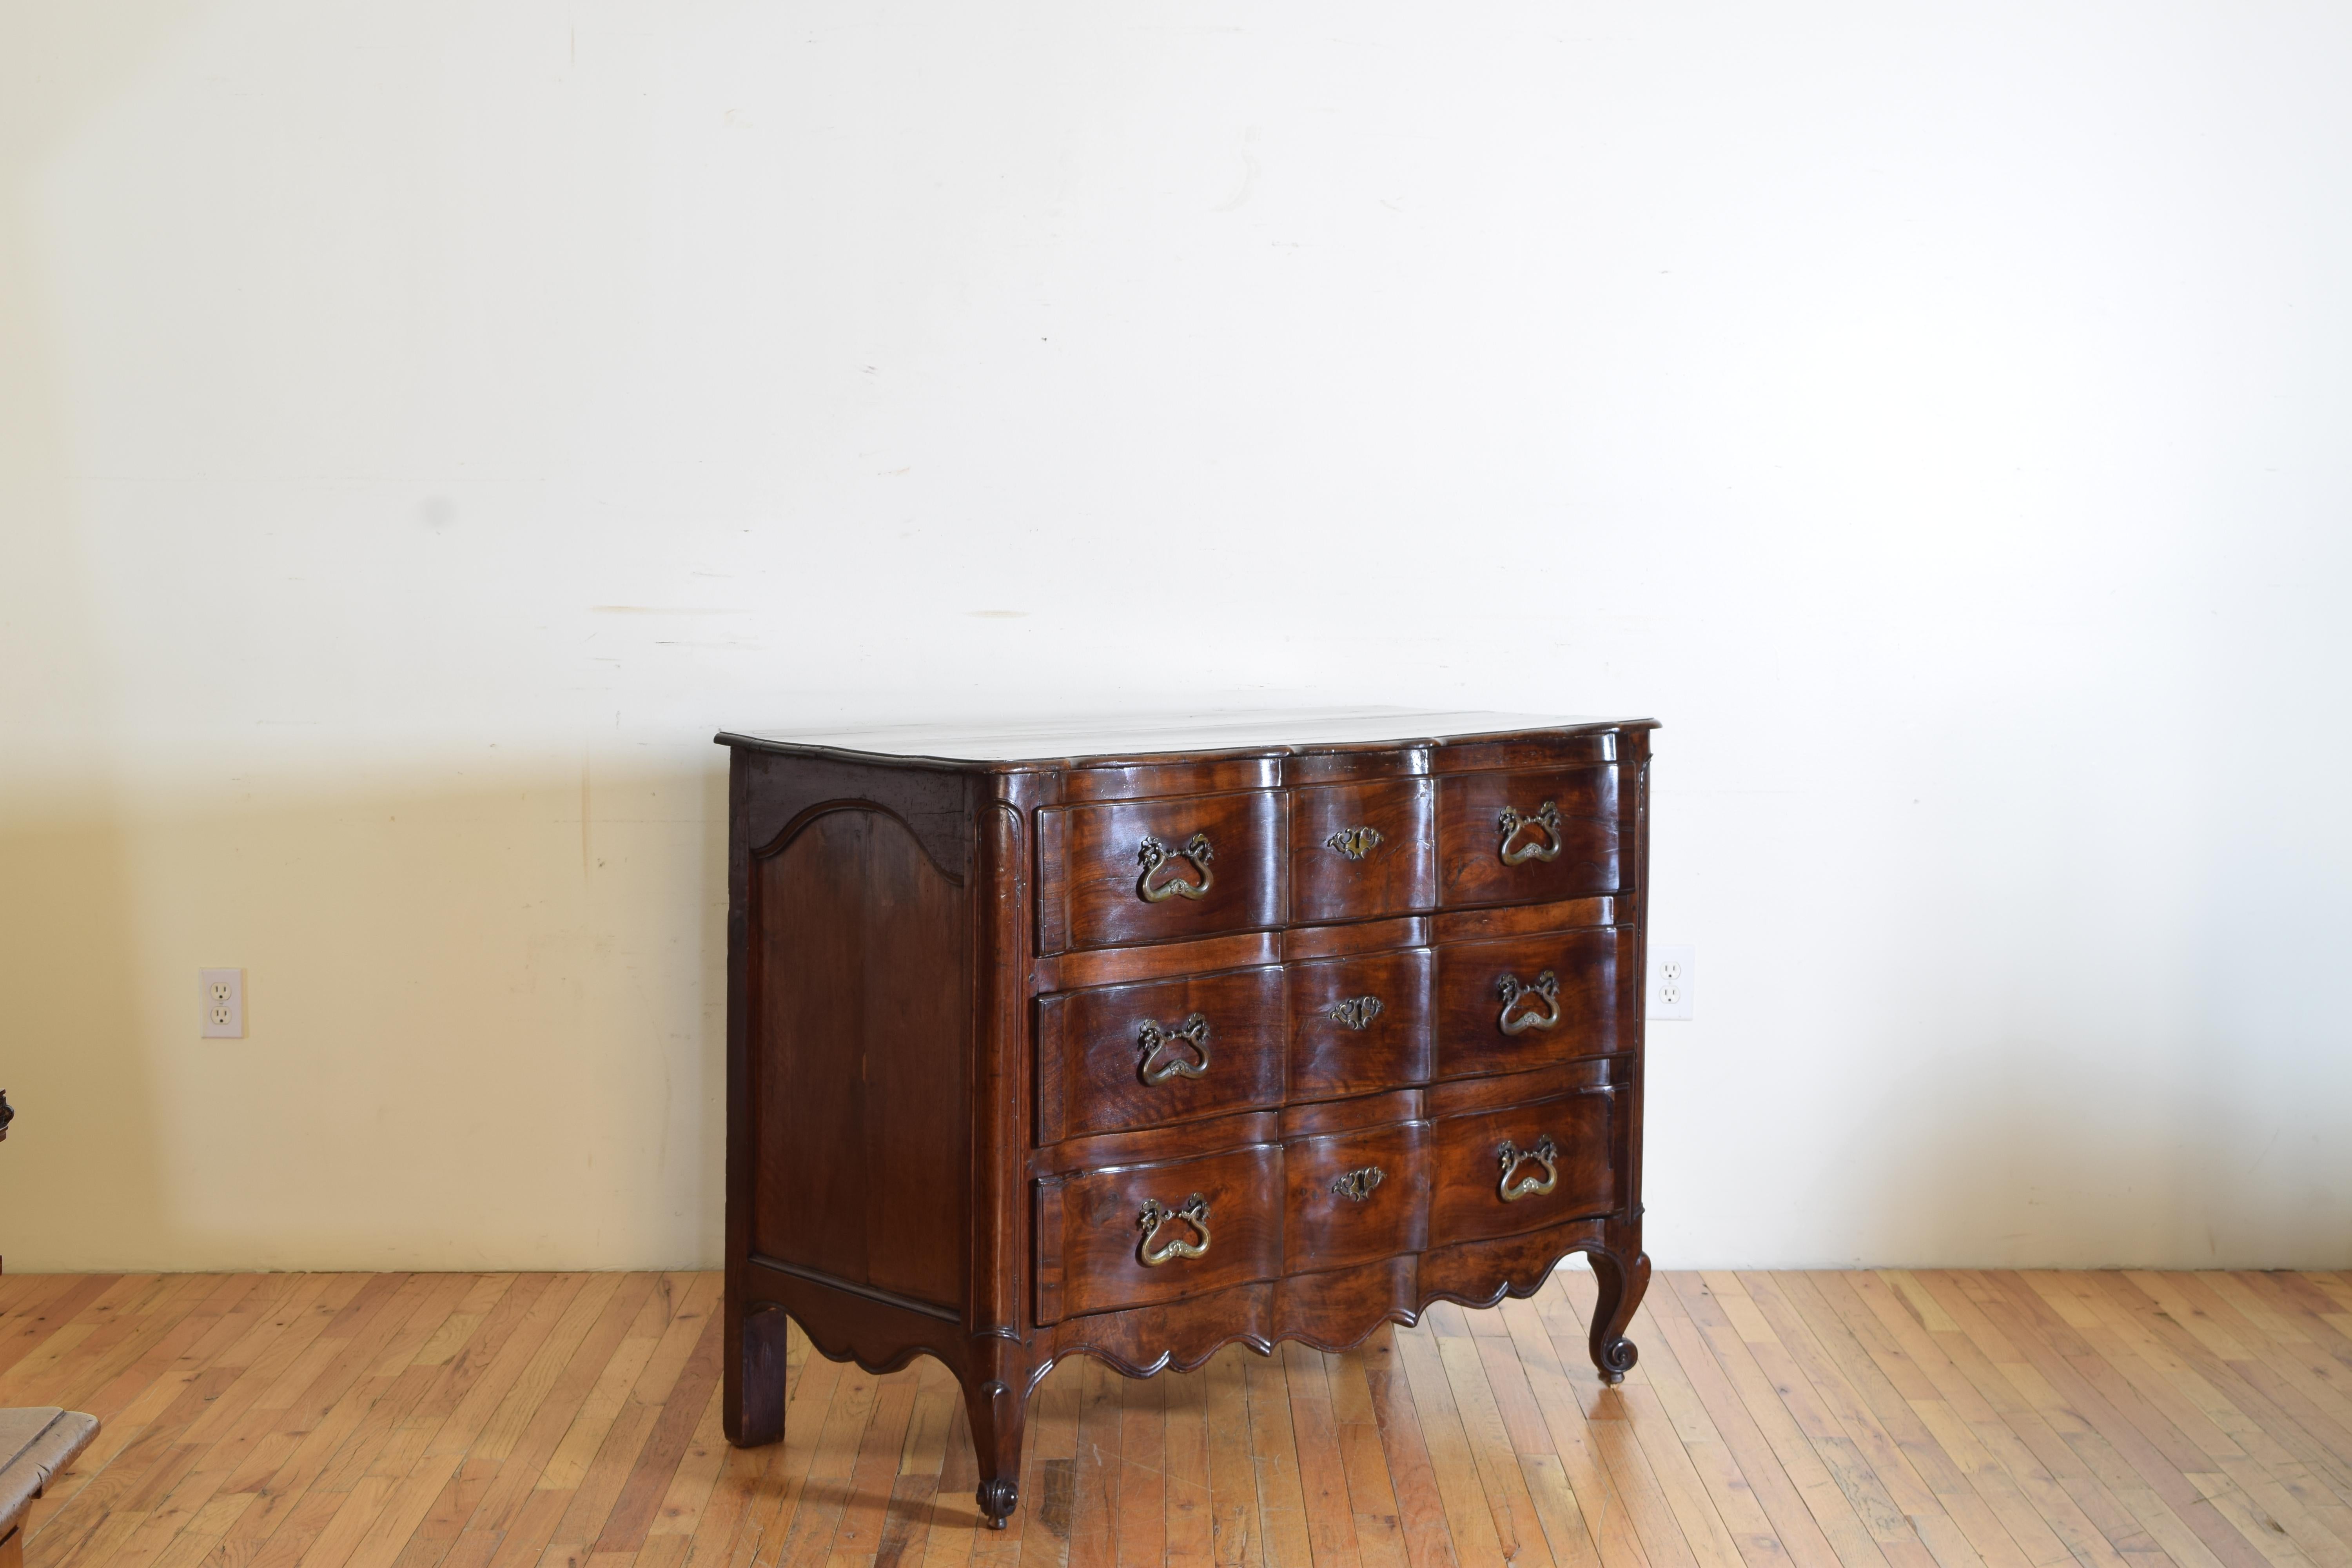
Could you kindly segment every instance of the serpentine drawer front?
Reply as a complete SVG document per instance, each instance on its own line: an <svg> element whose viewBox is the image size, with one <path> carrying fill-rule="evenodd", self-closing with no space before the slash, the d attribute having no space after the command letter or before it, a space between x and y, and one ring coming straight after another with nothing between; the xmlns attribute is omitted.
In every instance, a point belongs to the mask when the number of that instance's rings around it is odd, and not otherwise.
<svg viewBox="0 0 2352 1568"><path fill-rule="evenodd" d="M883 1371L921 1352L948 1364L964 1389L986 1517L1000 1525L1015 1506L1027 1404L1037 1380L1063 1356L1092 1353L1133 1376L1199 1365L1227 1342L1346 1347L1443 1298L1476 1306L1534 1291L1568 1252L1586 1254L1599 1280L1590 1350L1601 1377L1619 1380L1636 1355L1623 1336L1648 1278L1641 1246L1642 1013L1650 722L1356 711L953 731L721 735L731 749L724 1426L743 1446L782 1436L787 1317L821 1353Z"/></svg>

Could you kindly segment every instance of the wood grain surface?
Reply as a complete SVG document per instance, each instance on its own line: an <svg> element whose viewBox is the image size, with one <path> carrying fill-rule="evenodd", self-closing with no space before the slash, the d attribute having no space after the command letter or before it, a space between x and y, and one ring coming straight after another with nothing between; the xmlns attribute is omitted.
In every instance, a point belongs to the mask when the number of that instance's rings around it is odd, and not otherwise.
<svg viewBox="0 0 2352 1568"><path fill-rule="evenodd" d="M1534 1298L1480 1311L1444 1305L1345 1354L1283 1344L1272 1358L1229 1347L1198 1372L1132 1382L1086 1358L1058 1365L1033 1402L1020 1508L1003 1533L982 1530L965 1412L953 1378L930 1360L878 1378L814 1356L793 1331L786 1442L731 1450L720 1435L717 1274L0 1277L0 1405L59 1404L100 1415L101 1436L32 1509L25 1560L37 1568L618 1568L624 1564L1289 1564L1360 1568L1507 1563L1619 1568L2339 1568L2352 1562L2352 1273L2027 1273L1953 1271L1658 1275L1634 1323L1643 1354L1620 1387L1601 1386L1583 1354L1594 1279L1570 1267Z"/></svg>

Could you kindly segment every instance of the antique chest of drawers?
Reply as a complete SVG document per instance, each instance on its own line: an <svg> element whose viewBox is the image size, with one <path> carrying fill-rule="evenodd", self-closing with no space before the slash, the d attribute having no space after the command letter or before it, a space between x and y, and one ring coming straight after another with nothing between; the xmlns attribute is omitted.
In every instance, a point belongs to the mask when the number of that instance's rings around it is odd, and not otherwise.
<svg viewBox="0 0 2352 1568"><path fill-rule="evenodd" d="M1345 1347L1441 1298L1481 1306L1535 1290L1567 1253L1587 1253L1601 1284L1590 1349L1612 1383L1635 1360L1624 1335L1649 1272L1639 1241L1648 722L1352 711L1050 729L718 737L731 749L724 1425L739 1446L782 1436L787 1315L823 1354L883 1371L929 1352L957 1373L966 1395L986 1515L1000 1524L1015 1505L1026 1400L1057 1358L1091 1352L1133 1376L1198 1365L1226 1342Z"/></svg>

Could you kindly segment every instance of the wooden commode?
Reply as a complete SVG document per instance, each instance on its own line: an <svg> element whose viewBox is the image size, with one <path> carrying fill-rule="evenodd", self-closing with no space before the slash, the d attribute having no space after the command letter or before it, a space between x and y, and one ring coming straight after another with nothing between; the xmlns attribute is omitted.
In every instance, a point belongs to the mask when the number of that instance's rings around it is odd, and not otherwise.
<svg viewBox="0 0 2352 1568"><path fill-rule="evenodd" d="M1624 1332L1649 1274L1639 1242L1648 721L1541 720L1505 714L1341 711L986 729L718 737L731 749L725 1425L739 1446L782 1436L787 1314L822 1353L883 1372L928 1352L956 1372L966 1395L986 1515L999 1524L1015 1507L1025 1406L1035 1383L1064 1355L1090 1352L1132 1376L1197 1366L1229 1342L1343 1348L1442 1298L1480 1307L1534 1291L1565 1254L1586 1252L1601 1284L1590 1350L1611 1383L1634 1363Z"/></svg>

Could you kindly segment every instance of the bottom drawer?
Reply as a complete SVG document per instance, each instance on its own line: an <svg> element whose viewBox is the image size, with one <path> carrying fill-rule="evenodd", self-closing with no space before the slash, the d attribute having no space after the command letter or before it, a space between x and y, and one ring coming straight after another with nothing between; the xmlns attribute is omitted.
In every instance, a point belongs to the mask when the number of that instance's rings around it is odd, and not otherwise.
<svg viewBox="0 0 2352 1568"><path fill-rule="evenodd" d="M1285 1270L1290 1273L1337 1268L1423 1249L1426 1242L1428 1122L1416 1122L1299 1139L1286 1144L1285 1165L1288 1196L1285 1230Z"/></svg>
<svg viewBox="0 0 2352 1568"><path fill-rule="evenodd" d="M1045 1323L1072 1315L1161 1303L1276 1276L1281 1268L1281 1150L1262 1145L1207 1157L1045 1178L1036 1184L1037 1319Z"/></svg>
<svg viewBox="0 0 2352 1568"><path fill-rule="evenodd" d="M1614 1094L1609 1088L1591 1088L1559 1094L1501 1110L1440 1119L1435 1125L1436 1155L1429 1227L1430 1244L1438 1246L1538 1229L1564 1221L1608 1214L1617 1205L1612 1164Z"/></svg>

